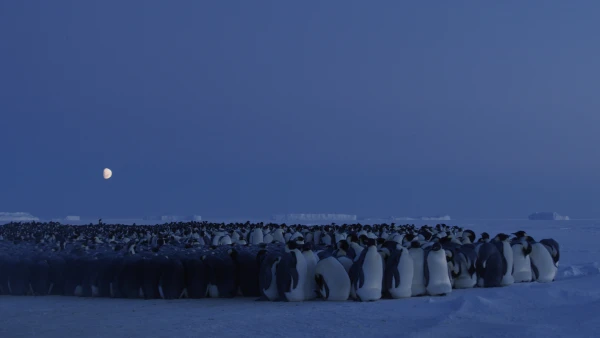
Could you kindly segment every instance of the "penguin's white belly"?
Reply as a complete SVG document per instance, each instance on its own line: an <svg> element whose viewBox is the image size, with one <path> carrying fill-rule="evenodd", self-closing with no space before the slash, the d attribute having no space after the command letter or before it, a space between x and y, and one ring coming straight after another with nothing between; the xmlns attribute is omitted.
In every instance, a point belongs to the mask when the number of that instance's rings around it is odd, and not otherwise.
<svg viewBox="0 0 600 338"><path fill-rule="evenodd" d="M513 277L515 283L531 282L532 279L531 262L529 255L524 256L522 251L524 247L520 244L516 244L512 246L514 264L514 268Z"/></svg>
<svg viewBox="0 0 600 338"><path fill-rule="evenodd" d="M395 287L396 283L395 278L392 278L392 286L389 291L391 296L396 299L400 298L404 298L411 297L412 293L412 286L414 271L413 261L411 256L407 252L403 253L397 268L399 273L400 279L400 283L397 288Z"/></svg>
<svg viewBox="0 0 600 338"><path fill-rule="evenodd" d="M429 279L426 287L428 295L440 295L450 293L452 290L451 282L448 273L448 266L446 261L446 257L444 252L440 250L440 251L429 253L427 260L428 264Z"/></svg>
<svg viewBox="0 0 600 338"><path fill-rule="evenodd" d="M366 255L362 267L364 278L364 284L360 288L357 284L356 295L363 301L367 301L380 300L382 293L383 267L381 257L377 251L371 251L369 248L364 250L370 250Z"/></svg>
<svg viewBox="0 0 600 338"><path fill-rule="evenodd" d="M456 263L460 270L460 274L454 279L454 288L459 289L473 288L477 283L477 277L476 273L470 275L468 270L469 268L469 263L463 253L459 253L456 257Z"/></svg>
<svg viewBox="0 0 600 338"><path fill-rule="evenodd" d="M532 245L531 260L532 264L536 266L538 273L535 280L542 283L552 282L556 275L557 269L549 252L542 243L536 243Z"/></svg>
<svg viewBox="0 0 600 338"><path fill-rule="evenodd" d="M219 298L219 291L217 286L215 285L209 284L208 287L208 294L210 298Z"/></svg>
<svg viewBox="0 0 600 338"><path fill-rule="evenodd" d="M411 296L417 296L424 295L426 292L424 276L424 255L422 249L418 249L412 250L409 249L409 254L410 252L413 259L413 268L414 268L412 284L411 289Z"/></svg>
<svg viewBox="0 0 600 338"><path fill-rule="evenodd" d="M505 274L503 275L501 283L502 286L506 286L510 285L514 283L513 271L514 259L513 251L510 244L507 242L502 242L503 246L503 252L506 262L507 266L507 270Z"/></svg>

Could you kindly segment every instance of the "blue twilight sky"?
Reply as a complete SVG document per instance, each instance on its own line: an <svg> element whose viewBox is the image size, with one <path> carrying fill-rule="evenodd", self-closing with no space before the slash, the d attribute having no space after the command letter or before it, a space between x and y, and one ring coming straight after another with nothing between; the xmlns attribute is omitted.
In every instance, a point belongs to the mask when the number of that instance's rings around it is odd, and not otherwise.
<svg viewBox="0 0 600 338"><path fill-rule="evenodd" d="M159 214L200 214L206 217L259 216L288 212L342 212L369 216L450 214L455 217L523 217L536 210L556 211L575 217L600 217L600 150L600 1L228 1L17 0L0 2L0 211L28 211L40 217L72 214L107 217ZM106 182L102 177L103 167L111 167L115 176Z"/></svg>

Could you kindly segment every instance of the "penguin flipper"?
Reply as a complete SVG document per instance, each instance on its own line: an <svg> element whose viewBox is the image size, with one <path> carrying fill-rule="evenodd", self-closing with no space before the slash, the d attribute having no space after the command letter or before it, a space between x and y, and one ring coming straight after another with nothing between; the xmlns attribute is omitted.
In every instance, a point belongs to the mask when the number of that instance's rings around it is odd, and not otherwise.
<svg viewBox="0 0 600 338"><path fill-rule="evenodd" d="M531 260L531 269L533 273L533 277L532 275L534 281L538 279L539 275L539 271L536 265Z"/></svg>
<svg viewBox="0 0 600 338"><path fill-rule="evenodd" d="M296 254L295 252L291 252L291 258L290 269L289 269L291 277L291 281L293 284L293 289L295 289L298 287L299 277L297 267L297 259Z"/></svg>
<svg viewBox="0 0 600 338"><path fill-rule="evenodd" d="M395 281L395 288L398 288L400 284L401 280L401 277L399 273L398 267L400 260L402 256L403 250L398 250L397 258L394 259L394 264L395 268L393 270L393 274Z"/></svg>
<svg viewBox="0 0 600 338"><path fill-rule="evenodd" d="M361 266L360 268L359 266L358 273L358 288L362 288L362 287L364 284L365 277L364 275L364 271Z"/></svg>
<svg viewBox="0 0 600 338"><path fill-rule="evenodd" d="M423 268L424 274L424 284L427 288L429 282L429 278L428 261L428 256L429 252L428 251L425 255L424 264L424 270Z"/></svg>

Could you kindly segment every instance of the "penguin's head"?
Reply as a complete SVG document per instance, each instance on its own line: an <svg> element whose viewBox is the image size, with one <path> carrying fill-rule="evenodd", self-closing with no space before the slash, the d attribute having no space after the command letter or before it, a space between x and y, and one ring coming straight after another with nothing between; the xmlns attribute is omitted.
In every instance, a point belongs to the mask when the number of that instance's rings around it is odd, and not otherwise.
<svg viewBox="0 0 600 338"><path fill-rule="evenodd" d="M500 233L496 235L495 240L501 241L505 241L509 239L509 235L502 233Z"/></svg>
<svg viewBox="0 0 600 338"><path fill-rule="evenodd" d="M411 241L410 246L412 248L420 248L421 246L419 241Z"/></svg>
<svg viewBox="0 0 600 338"><path fill-rule="evenodd" d="M442 249L441 243L437 242L435 243L431 246L431 250L434 251L438 251Z"/></svg>
<svg viewBox="0 0 600 338"><path fill-rule="evenodd" d="M288 241L286 245L286 248L290 250L293 250L298 248L298 244L294 241Z"/></svg>
<svg viewBox="0 0 600 338"><path fill-rule="evenodd" d="M517 237L515 238L522 238L527 236L526 232L521 230L513 233L511 233Z"/></svg>
<svg viewBox="0 0 600 338"><path fill-rule="evenodd" d="M481 239L485 240L489 240L490 239L490 235L486 232L483 232L481 235Z"/></svg>
<svg viewBox="0 0 600 338"><path fill-rule="evenodd" d="M313 250L313 244L310 242L306 242L308 243L303 244L302 251L304 252Z"/></svg>
<svg viewBox="0 0 600 338"><path fill-rule="evenodd" d="M367 238L366 241L366 246L369 247L376 247L377 244L375 239L371 238Z"/></svg>

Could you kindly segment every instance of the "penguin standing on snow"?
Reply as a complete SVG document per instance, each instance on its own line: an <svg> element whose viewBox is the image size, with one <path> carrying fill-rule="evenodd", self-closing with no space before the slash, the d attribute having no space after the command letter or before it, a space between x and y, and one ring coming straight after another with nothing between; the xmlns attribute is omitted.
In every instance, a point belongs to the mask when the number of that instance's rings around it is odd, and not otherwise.
<svg viewBox="0 0 600 338"><path fill-rule="evenodd" d="M439 243L434 243L426 253L425 258L424 274L427 293L432 296L445 295L452 291L452 286L445 251Z"/></svg>
<svg viewBox="0 0 600 338"><path fill-rule="evenodd" d="M317 287L317 291L324 300L333 301L344 301L348 300L350 292L350 279L345 269L339 261L334 256L330 256L321 260L316 264L314 277Z"/></svg>
<svg viewBox="0 0 600 338"><path fill-rule="evenodd" d="M477 256L474 246L467 244L468 245L463 245L455 250L453 257L455 271L453 273L454 288L459 289L473 288L477 282L476 266Z"/></svg>
<svg viewBox="0 0 600 338"><path fill-rule="evenodd" d="M545 245L540 242L536 242L531 236L527 236L527 239L532 248L531 255L530 253L532 272L532 280L543 283L552 282L555 278L558 269L550 251Z"/></svg>
<svg viewBox="0 0 600 338"><path fill-rule="evenodd" d="M513 252L509 240L509 235L501 233L494 238L493 242L497 247L499 251L503 257L503 267L504 265L503 275L501 283L502 286L506 286L510 285L514 283L513 273L514 269L514 265Z"/></svg>
<svg viewBox="0 0 600 338"><path fill-rule="evenodd" d="M358 300L363 301L375 301L380 299L382 295L383 265L381 257L377 250L376 241L370 238L366 240L367 246L356 259L350 271L351 285L355 292Z"/></svg>
<svg viewBox="0 0 600 338"><path fill-rule="evenodd" d="M425 253L418 240L414 240L410 243L410 247L408 250L410 255L413 260L413 268L414 268L412 284L411 289L411 296L420 296L425 295L427 291L425 285L424 273L425 261Z"/></svg>
<svg viewBox="0 0 600 338"><path fill-rule="evenodd" d="M476 268L478 277L478 281L477 285L480 287L500 287L502 284L502 279L504 275L505 265L503 256L499 251L496 245L488 242L482 242L478 248L478 258L476 264Z"/></svg>
<svg viewBox="0 0 600 338"><path fill-rule="evenodd" d="M383 288L391 297L395 299L411 297L412 291L412 286L414 270L413 261L412 257L407 249L398 244L398 248L394 250L387 260L384 275Z"/></svg>
<svg viewBox="0 0 600 338"><path fill-rule="evenodd" d="M305 300L312 300L316 298L317 294L317 286L315 278L315 271L318 261L317 257L312 250L312 242L308 242L303 245L302 254L306 260L307 268L307 277L305 283L305 291L304 289L305 296Z"/></svg>
<svg viewBox="0 0 600 338"><path fill-rule="evenodd" d="M280 300L289 301L302 301L306 298L304 293L307 274L307 264L304 257L298 248L298 244L290 240L286 246L286 251L282 256L276 270L277 280L277 284Z"/></svg>
<svg viewBox="0 0 600 338"><path fill-rule="evenodd" d="M511 245L513 253L513 277L515 283L532 282L532 274L530 254L531 254L532 248L525 238L526 234L524 231L519 231L512 234L516 236L511 242Z"/></svg>

